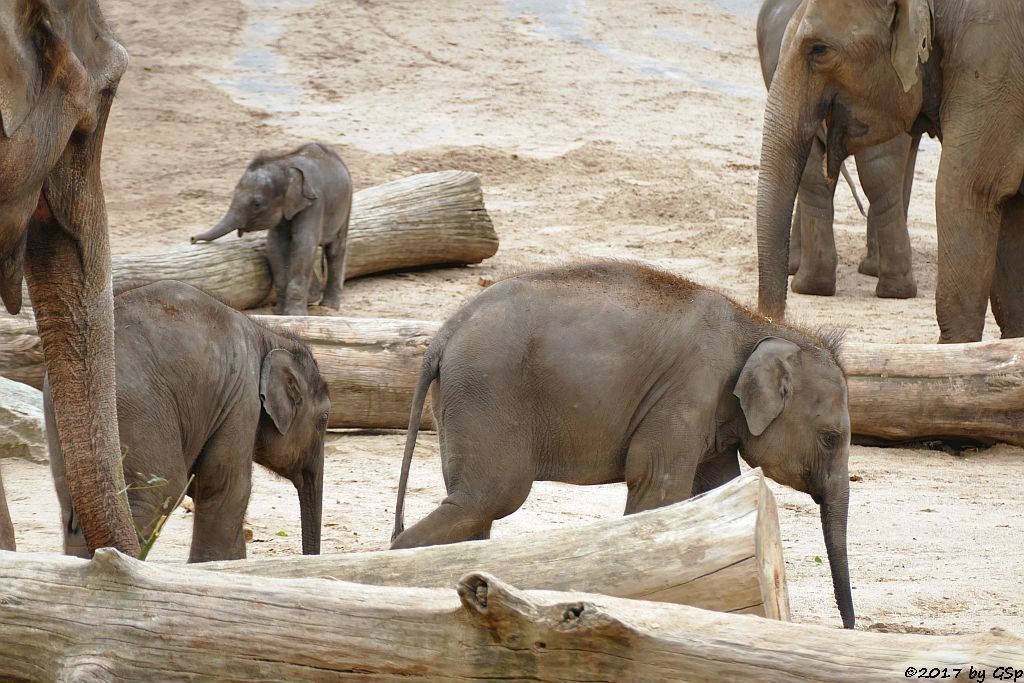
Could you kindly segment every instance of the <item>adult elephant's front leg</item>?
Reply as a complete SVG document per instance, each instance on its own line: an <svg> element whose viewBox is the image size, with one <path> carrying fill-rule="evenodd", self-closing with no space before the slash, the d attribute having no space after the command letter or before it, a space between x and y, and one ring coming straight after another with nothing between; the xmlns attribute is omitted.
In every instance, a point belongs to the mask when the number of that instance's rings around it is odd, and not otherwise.
<svg viewBox="0 0 1024 683"><path fill-rule="evenodd" d="M292 222L287 281L285 288L283 312L287 315L308 315L309 282L312 275L312 269L320 237L322 210L317 204L296 216Z"/></svg>
<svg viewBox="0 0 1024 683"><path fill-rule="evenodd" d="M917 286L912 270L912 253L906 219L904 175L912 139L907 135L901 135L885 143L862 150L855 156L862 187L870 203L868 218L868 232L875 237L877 252L875 270L879 278L875 290L876 296L887 298L911 298L917 295ZM869 243L869 253L861 263L860 272L870 274L871 247Z"/></svg>
<svg viewBox="0 0 1024 683"><path fill-rule="evenodd" d="M794 292L813 295L830 296L835 294L837 259L833 230L834 209L832 204L836 184L825 177L822 167L824 152L824 144L815 137L802 177L799 190L799 200L801 227L801 249L800 264L791 286Z"/></svg>
<svg viewBox="0 0 1024 683"><path fill-rule="evenodd" d="M275 296L275 300L272 311L277 314L284 314L288 279L290 242L290 237L285 231L275 227L267 233L265 253L271 273L273 289Z"/></svg>
<svg viewBox="0 0 1024 683"><path fill-rule="evenodd" d="M1000 328L1002 338L1024 337L1024 197L1018 196L1007 201L1004 205L996 259L996 270L991 292L991 303L994 316Z"/></svg>
<svg viewBox="0 0 1024 683"><path fill-rule="evenodd" d="M997 203L987 195L973 191L971 179L966 173L964 165L948 161L945 151L940 166L936 190L937 258L936 314L940 332L940 344L981 341L995 266L1001 211Z"/></svg>

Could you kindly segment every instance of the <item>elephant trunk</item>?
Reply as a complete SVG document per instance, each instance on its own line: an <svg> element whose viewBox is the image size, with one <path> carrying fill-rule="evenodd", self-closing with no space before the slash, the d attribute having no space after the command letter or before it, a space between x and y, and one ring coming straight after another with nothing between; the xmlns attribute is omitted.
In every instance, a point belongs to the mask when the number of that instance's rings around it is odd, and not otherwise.
<svg viewBox="0 0 1024 683"><path fill-rule="evenodd" d="M785 310L788 272L789 242L794 203L812 142L825 113L818 114L818 105L810 111L800 103L807 85L800 84L796 67L782 62L771 84L765 114L757 193L756 216L759 278L758 307L762 315L781 320Z"/></svg>
<svg viewBox="0 0 1024 683"><path fill-rule="evenodd" d="M851 629L855 627L855 616L849 572L847 549L847 529L849 494L848 480L838 493L828 495L820 507L821 522L837 605L839 609L844 628Z"/></svg>
<svg viewBox="0 0 1024 683"><path fill-rule="evenodd" d="M302 533L302 554L307 555L320 554L321 538L323 475L323 454L321 445L319 458L311 465L306 467L296 479L295 484L299 498Z"/></svg>
<svg viewBox="0 0 1024 683"><path fill-rule="evenodd" d="M229 233L237 228L240 229L244 222L238 221L233 211L229 211L213 228L206 232L191 237L189 241L193 244L202 241L213 241Z"/></svg>

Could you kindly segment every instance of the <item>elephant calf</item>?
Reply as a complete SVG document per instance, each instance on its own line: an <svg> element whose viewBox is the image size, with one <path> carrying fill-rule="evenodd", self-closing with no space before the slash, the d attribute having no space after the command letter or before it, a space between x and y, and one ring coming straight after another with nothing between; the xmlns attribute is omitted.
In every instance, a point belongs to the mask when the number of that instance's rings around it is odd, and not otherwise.
<svg viewBox="0 0 1024 683"><path fill-rule="evenodd" d="M777 481L809 494L819 505L836 597L845 627L853 628L854 616L846 552L850 426L845 375L837 360L837 340L778 324L747 311L723 295L676 276L639 264L600 262L535 272L499 282L471 301L442 326L426 352L414 400L400 478L393 547L402 548L488 538L492 522L519 509L537 479L589 485L625 481L628 490L625 514L667 505L718 485L740 474L737 453ZM448 497L422 521L403 531L404 496L426 391L436 381L432 400Z"/></svg>
<svg viewBox="0 0 1024 683"><path fill-rule="evenodd" d="M303 554L319 554L325 434L330 407L329 393L310 350L301 341L272 332L193 287L176 281L162 281L124 292L115 298L116 397L125 475L132 514L139 534L147 538L160 516L168 513L192 474L196 476L189 490L195 506L190 562L245 558L243 521L250 495L253 460L292 482L299 494ZM44 385L44 408L54 480L63 514L65 553L88 557L87 549L71 505L48 381Z"/></svg>
<svg viewBox="0 0 1024 683"><path fill-rule="evenodd" d="M266 253L272 275L276 299L273 312L291 315L306 315L308 301L319 296L319 285L312 273L317 247L323 245L326 264L326 278L321 305L338 310L343 286L347 238L353 191L348 169L336 153L320 143L308 143L291 152L278 155L259 155L250 164L236 185L229 210L217 225L207 232L190 238L192 242L214 240L234 230L241 236L245 232L268 230Z"/></svg>

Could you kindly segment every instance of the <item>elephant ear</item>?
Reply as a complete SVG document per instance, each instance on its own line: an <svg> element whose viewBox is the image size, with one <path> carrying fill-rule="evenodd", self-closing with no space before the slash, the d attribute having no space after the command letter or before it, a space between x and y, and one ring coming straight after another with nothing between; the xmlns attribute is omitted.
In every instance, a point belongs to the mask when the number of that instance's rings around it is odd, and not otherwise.
<svg viewBox="0 0 1024 683"><path fill-rule="evenodd" d="M768 337L759 342L743 367L733 393L738 398L749 429L752 435L759 436L781 412L792 389L792 367L800 348L792 342L774 337Z"/></svg>
<svg viewBox="0 0 1024 683"><path fill-rule="evenodd" d="M34 22L33 12L22 10L28 16L20 16L15 3L9 2L0 12L0 117L6 137L10 138L24 122L33 108L40 92L42 77L37 49L30 32L23 30L27 22Z"/></svg>
<svg viewBox="0 0 1024 683"><path fill-rule="evenodd" d="M274 349L265 356L262 364L260 380L260 395L262 406L282 435L287 434L302 402L303 391L297 364L293 355L284 349Z"/></svg>
<svg viewBox="0 0 1024 683"><path fill-rule="evenodd" d="M932 41L932 14L929 0L894 0L895 12L892 26L891 61L903 88L904 92L908 92L918 82L917 71L918 64L927 62L930 53Z"/></svg>
<svg viewBox="0 0 1024 683"><path fill-rule="evenodd" d="M290 221L298 213L312 204L318 197L312 185L312 168L304 168L305 164L294 164L288 168L288 186L286 190L283 206L284 217Z"/></svg>

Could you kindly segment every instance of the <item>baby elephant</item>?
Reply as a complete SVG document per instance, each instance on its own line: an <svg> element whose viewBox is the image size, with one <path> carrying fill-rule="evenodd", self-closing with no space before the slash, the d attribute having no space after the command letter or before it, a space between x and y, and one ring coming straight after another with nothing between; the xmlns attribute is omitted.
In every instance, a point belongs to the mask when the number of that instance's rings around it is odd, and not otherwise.
<svg viewBox="0 0 1024 683"><path fill-rule="evenodd" d="M128 495L135 524L142 537L148 537L161 514L168 514L192 473L196 476L188 490L195 504L190 562L245 558L243 521L250 495L253 460L292 482L299 494L303 554L319 554L320 542L324 438L330 406L327 389L309 349L299 341L272 332L193 287L175 281L162 281L125 292L115 297L115 340L117 409ZM72 510L48 383L44 387L44 408L54 480L63 514L65 553L88 557L87 547Z"/></svg>
<svg viewBox="0 0 1024 683"><path fill-rule="evenodd" d="M279 155L259 155L251 162L235 188L230 208L218 224L208 232L192 237L191 242L212 241L234 230L241 236L245 232L268 230L266 253L272 275L276 300L273 311L290 315L307 315L307 300L319 297L319 285L312 273L318 245L323 246L326 265L326 278L321 305L338 310L344 281L346 245L352 201L352 182L347 167L333 151L320 143L308 143L291 152Z"/></svg>
<svg viewBox="0 0 1024 683"><path fill-rule="evenodd" d="M488 538L493 520L512 514L526 500L535 479L592 485L625 481L628 490L625 514L671 504L728 481L739 474L738 454L777 481L807 493L819 504L836 597L845 628L855 625L846 549L850 428L845 375L837 360L837 339L809 334L752 314L723 295L676 276L639 264L600 262L542 271L507 279L489 288L445 322L426 352L413 404L399 487L393 549ZM403 507L410 465L426 391L436 379L432 400L448 497L423 520L403 532Z"/></svg>

